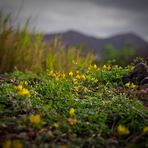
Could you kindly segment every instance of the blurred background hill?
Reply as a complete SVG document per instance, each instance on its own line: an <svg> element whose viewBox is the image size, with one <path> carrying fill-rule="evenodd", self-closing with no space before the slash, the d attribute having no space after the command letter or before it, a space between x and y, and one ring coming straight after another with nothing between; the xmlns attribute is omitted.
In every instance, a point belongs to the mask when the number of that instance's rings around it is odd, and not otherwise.
<svg viewBox="0 0 148 148"><path fill-rule="evenodd" d="M70 30L70 31L52 34L45 34L43 38L44 38L44 41L49 42L55 38L59 38L63 43L64 45L68 47L72 47L74 46L82 48L82 50L84 54L87 52L93 52L96 56L96 61L100 62L99 61L107 59L107 60L112 59L118 59L118 57L120 61L122 61L120 58L124 59L126 56L126 64L130 61L131 61L137 56L139 56L145 59L146 61L148 58L148 42L147 42L141 37L133 33L128 33L115 35L107 38L99 38L91 36L86 35L82 33L76 31Z"/></svg>

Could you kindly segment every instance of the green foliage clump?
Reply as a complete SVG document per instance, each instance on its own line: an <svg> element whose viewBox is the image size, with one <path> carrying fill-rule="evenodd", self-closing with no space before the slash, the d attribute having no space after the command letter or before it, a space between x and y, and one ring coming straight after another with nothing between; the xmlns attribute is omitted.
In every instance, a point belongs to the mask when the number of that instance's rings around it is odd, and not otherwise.
<svg viewBox="0 0 148 148"><path fill-rule="evenodd" d="M45 65L46 69L51 70L64 72L68 72L69 70L74 69L78 66L87 66L91 64L93 62L94 58L93 54L91 53L89 53L84 56L82 56L82 50L78 48L73 47L69 47L67 50L66 48L62 43L60 39L60 38L57 37L53 40L52 40L50 44L46 55L47 55L45 59Z"/></svg>
<svg viewBox="0 0 148 148"><path fill-rule="evenodd" d="M0 14L0 72L2 73L7 72L11 72L17 69L21 71L30 71L39 72L39 71L48 69L50 70L67 71L75 67L75 64L87 66L92 63L94 56L90 53L89 53L84 56L82 56L81 52L79 49L72 47L74 48L66 48L61 42L58 38L56 38L49 43L50 44L44 42L43 39L43 35L40 33L36 34L35 32L30 33L28 28L29 22L28 20L25 25L20 29L18 28L16 29L13 27L10 15L6 16L1 13Z"/></svg>
<svg viewBox="0 0 148 148"><path fill-rule="evenodd" d="M15 70L16 68L22 71L31 70L36 71L41 69L41 64L43 53L43 43L41 43L42 37L42 35L41 34L33 35L35 36L31 35L30 34L27 27L28 26L28 22L22 29L19 29L15 30L12 25L11 22L11 17L9 16L5 16L1 15L0 20L1 23L0 30L0 72L9 72Z"/></svg>
<svg viewBox="0 0 148 148"><path fill-rule="evenodd" d="M115 63L119 65L124 66L132 62L133 60L134 59L135 59L137 55L136 51L137 52L135 48L129 45L124 45L126 46L120 49L116 49L111 45L106 45L103 49L102 51L105 57L105 60L109 60L114 62Z"/></svg>
<svg viewBox="0 0 148 148"><path fill-rule="evenodd" d="M34 133L35 145L48 146L63 146L63 140L65 145L74 147L79 146L83 147L87 146L92 147L106 147L110 145L113 147L123 147L131 145L134 147L136 145L144 147L147 143L146 141L148 121L147 114L148 112L143 103L139 99L139 93L138 86L133 88L127 87L122 82L122 76L131 71L132 65L125 68L118 66L106 65L98 67L97 65L91 65L88 67L79 67L66 73L59 71L49 71L36 74L29 72L25 73L17 71L10 74L10 79L9 83L5 81L1 81L0 92L0 116L3 118L0 122L0 126L3 130L3 122L7 127L6 132L0 132L0 137L2 133L5 140L8 135L12 136L15 132L20 133L20 135L26 135L21 139L25 145L32 146L29 136L30 131ZM15 123L13 126L13 134L9 130L9 126L10 122ZM11 120L13 116L18 116L19 120ZM110 140L115 140L114 142L109 144Z"/></svg>

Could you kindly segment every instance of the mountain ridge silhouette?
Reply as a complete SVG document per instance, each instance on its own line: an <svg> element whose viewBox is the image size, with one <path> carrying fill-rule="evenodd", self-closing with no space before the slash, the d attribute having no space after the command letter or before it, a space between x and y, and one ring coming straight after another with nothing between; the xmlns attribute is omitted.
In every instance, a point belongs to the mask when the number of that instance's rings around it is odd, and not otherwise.
<svg viewBox="0 0 148 148"><path fill-rule="evenodd" d="M127 33L114 35L106 38L99 38L87 35L84 34L77 31L71 30L70 31L55 33L50 34L46 34L44 35L44 39L45 41L49 41L58 36L59 37L61 37L61 39L64 44L64 45L69 46L84 45L84 51L89 52L87 51L92 51L95 53L100 53L105 46L108 45L112 45L115 49L119 50L122 48L123 48L128 45L132 46L134 49L138 51L139 56L146 57L144 56L148 57L148 42L146 41L141 37L134 33L129 32Z"/></svg>

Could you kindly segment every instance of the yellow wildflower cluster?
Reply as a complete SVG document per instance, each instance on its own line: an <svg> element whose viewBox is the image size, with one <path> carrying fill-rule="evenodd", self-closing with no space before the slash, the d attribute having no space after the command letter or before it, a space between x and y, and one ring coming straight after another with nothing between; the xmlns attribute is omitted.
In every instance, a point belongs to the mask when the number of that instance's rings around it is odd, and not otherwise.
<svg viewBox="0 0 148 148"><path fill-rule="evenodd" d="M148 126L147 126L143 128L143 133L148 133Z"/></svg>
<svg viewBox="0 0 148 148"><path fill-rule="evenodd" d="M81 79L80 75L78 75L80 74L76 75L76 79Z"/></svg>
<svg viewBox="0 0 148 148"><path fill-rule="evenodd" d="M118 125L117 130L117 132L121 135L128 135L130 132L128 128L123 125L119 124L121 125Z"/></svg>
<svg viewBox="0 0 148 148"><path fill-rule="evenodd" d="M92 68L91 64L88 68L88 70L91 70Z"/></svg>
<svg viewBox="0 0 148 148"><path fill-rule="evenodd" d="M75 117L75 109L74 108L70 108L69 111L70 118L68 118L68 122L70 125L74 125L78 122L77 121Z"/></svg>
<svg viewBox="0 0 148 148"><path fill-rule="evenodd" d="M79 74L81 72L78 70L76 70L76 73Z"/></svg>
<svg viewBox="0 0 148 148"><path fill-rule="evenodd" d="M79 64L74 60L72 60L72 63L75 65Z"/></svg>
<svg viewBox="0 0 148 148"><path fill-rule="evenodd" d="M77 93L80 89L80 87L78 86L74 86L74 89Z"/></svg>
<svg viewBox="0 0 148 148"><path fill-rule="evenodd" d="M29 122L33 124L37 124L41 123L41 118L39 114L35 114L37 115L30 115L29 120L31 121Z"/></svg>
<svg viewBox="0 0 148 148"><path fill-rule="evenodd" d="M76 78L73 78L72 81L74 84L78 84L78 82Z"/></svg>
<svg viewBox="0 0 148 148"><path fill-rule="evenodd" d="M88 68L88 70L98 70L99 69L95 63L94 65L90 65Z"/></svg>
<svg viewBox="0 0 148 148"><path fill-rule="evenodd" d="M125 84L126 87L132 89L136 89L138 87L133 83L128 82L128 83Z"/></svg>
<svg viewBox="0 0 148 148"><path fill-rule="evenodd" d="M83 81L87 80L87 76L84 74L79 74L81 73L77 70L75 74L71 71L67 74L74 79L72 80L73 82L74 83L78 83L75 81L79 80L83 80ZM75 75L75 76L74 77L74 75Z"/></svg>
<svg viewBox="0 0 148 148"><path fill-rule="evenodd" d="M126 126L119 124L117 128L117 132L121 135L128 135L130 132L128 128ZM146 134L148 134L148 126L145 126L143 129L143 133Z"/></svg>
<svg viewBox="0 0 148 148"><path fill-rule="evenodd" d="M69 112L70 116L74 116L75 114L75 109L74 108L70 108Z"/></svg>
<svg viewBox="0 0 148 148"><path fill-rule="evenodd" d="M103 65L103 69L106 70L111 70L111 66L109 65Z"/></svg>
<svg viewBox="0 0 148 148"><path fill-rule="evenodd" d="M19 140L7 140L2 144L2 148L23 148L24 147L21 141Z"/></svg>
<svg viewBox="0 0 148 148"><path fill-rule="evenodd" d="M21 80L20 85L24 86L28 86L28 82L26 81L22 81Z"/></svg>
<svg viewBox="0 0 148 148"><path fill-rule="evenodd" d="M91 78L91 80L93 83L97 83L99 81L95 78Z"/></svg>
<svg viewBox="0 0 148 148"><path fill-rule="evenodd" d="M96 71L97 68L97 65L95 63L93 67Z"/></svg>
<svg viewBox="0 0 148 148"><path fill-rule="evenodd" d="M80 74L81 79L85 81L87 79L86 75L82 74L81 76Z"/></svg>
<svg viewBox="0 0 148 148"><path fill-rule="evenodd" d="M30 95L30 93L28 89L22 87L24 86L21 84L19 84L16 88L17 94L21 96Z"/></svg>
<svg viewBox="0 0 148 148"><path fill-rule="evenodd" d="M73 72L71 70L69 73L69 76L73 76Z"/></svg>
<svg viewBox="0 0 148 148"><path fill-rule="evenodd" d="M49 76L53 78L57 81L62 80L66 78L66 75L65 74L60 72L55 72L51 71L48 73L48 77Z"/></svg>
<svg viewBox="0 0 148 148"><path fill-rule="evenodd" d="M76 79L83 80L85 81L87 78L88 77L84 74L79 75L81 74L77 74L76 77Z"/></svg>

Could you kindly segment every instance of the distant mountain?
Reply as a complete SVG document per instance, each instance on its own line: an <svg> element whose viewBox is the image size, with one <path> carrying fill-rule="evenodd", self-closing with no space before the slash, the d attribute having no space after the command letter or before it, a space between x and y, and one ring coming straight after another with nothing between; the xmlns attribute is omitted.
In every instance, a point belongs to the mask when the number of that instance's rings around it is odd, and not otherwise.
<svg viewBox="0 0 148 148"><path fill-rule="evenodd" d="M132 33L121 34L106 38L105 39L99 38L94 37L85 35L81 33L74 31L67 31L67 32L52 34L46 34L44 35L44 39L45 41L49 41L54 38L54 37L59 36L62 38L63 43L67 46L73 46L80 45L84 45L84 51L88 51L90 50L94 52L95 53L100 53L103 48L107 45L111 45L116 49L120 49L128 45L132 46L134 49L138 51L139 56L147 56L148 58L148 42L147 42L143 39L137 35Z"/></svg>

